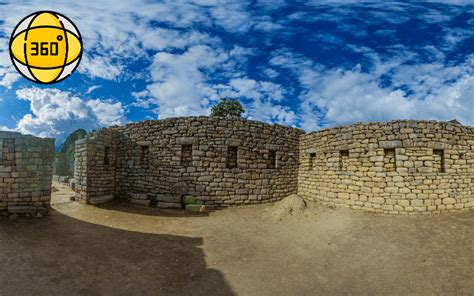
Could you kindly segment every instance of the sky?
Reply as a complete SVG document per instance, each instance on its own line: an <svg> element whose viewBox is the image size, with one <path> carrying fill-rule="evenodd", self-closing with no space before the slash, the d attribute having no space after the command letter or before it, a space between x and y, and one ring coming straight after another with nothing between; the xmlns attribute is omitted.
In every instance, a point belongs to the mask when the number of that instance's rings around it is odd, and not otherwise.
<svg viewBox="0 0 474 296"><path fill-rule="evenodd" d="M307 131L358 122L403 119L447 120L456 119L466 125L474 125L474 1L371 1L327 0L288 1L284 0L169 0L164 1L122 0L86 1L0 1L0 129L17 131L42 137L55 137L59 145L74 129L83 128L89 131L116 124L181 116L209 115L211 107L223 97L237 97L245 107L245 118L301 128ZM13 67L8 51L9 38L16 24L25 16L39 10L53 10L65 15L75 23L81 33L84 44L84 55L78 68L67 80L51 85L38 85L20 76Z"/></svg>

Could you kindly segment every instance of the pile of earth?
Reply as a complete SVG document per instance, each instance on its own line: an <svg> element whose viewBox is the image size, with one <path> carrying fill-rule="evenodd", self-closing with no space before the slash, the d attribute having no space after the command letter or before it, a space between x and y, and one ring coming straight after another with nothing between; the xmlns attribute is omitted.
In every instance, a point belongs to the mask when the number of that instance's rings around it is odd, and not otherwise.
<svg viewBox="0 0 474 296"><path fill-rule="evenodd" d="M277 202L265 210L266 216L280 220L291 217L298 218L314 217L314 216L327 210L323 207L318 206L313 202L305 200L296 194L293 194Z"/></svg>

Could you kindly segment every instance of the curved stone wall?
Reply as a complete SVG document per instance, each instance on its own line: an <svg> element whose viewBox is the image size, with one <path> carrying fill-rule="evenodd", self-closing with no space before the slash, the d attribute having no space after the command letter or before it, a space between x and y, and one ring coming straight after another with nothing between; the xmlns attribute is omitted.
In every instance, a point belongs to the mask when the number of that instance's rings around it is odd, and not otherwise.
<svg viewBox="0 0 474 296"><path fill-rule="evenodd" d="M434 213L453 210L474 209L473 183L474 171L474 134L472 128L444 122L424 121L393 121L395 122L358 124L328 129L300 136L300 164L298 182L298 193L308 199L319 200L335 205L342 205L352 208L373 212L394 213Z"/></svg>
<svg viewBox="0 0 474 296"><path fill-rule="evenodd" d="M303 132L297 129L236 118L187 117L134 123L121 127L116 126L97 132L86 139L76 142L76 159L75 178L77 182L76 191L77 198L87 200L99 196L111 195L131 198L134 202L147 205L156 201L160 207L178 207L184 195L194 195L209 205L235 205L275 201L297 192L298 158L298 147L299 137Z"/></svg>
<svg viewBox="0 0 474 296"><path fill-rule="evenodd" d="M116 126L96 132L84 139L76 142L75 161L76 197L90 202L95 198L126 197L136 203L146 205L157 203L159 207L180 207L183 196L190 195L195 196L207 204L219 206L258 203L278 200L296 192L307 199L379 213L426 213L468 209L474 209L473 185L474 167L474 134L472 128L451 123L428 121L396 121L385 123L370 123L332 128L306 134L298 129L235 118L187 117L128 124L122 127Z"/></svg>

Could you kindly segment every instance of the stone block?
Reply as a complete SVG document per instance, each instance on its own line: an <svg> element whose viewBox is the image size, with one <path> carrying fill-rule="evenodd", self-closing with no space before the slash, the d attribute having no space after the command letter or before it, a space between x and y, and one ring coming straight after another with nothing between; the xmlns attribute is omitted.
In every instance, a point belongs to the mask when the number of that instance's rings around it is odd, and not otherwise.
<svg viewBox="0 0 474 296"><path fill-rule="evenodd" d="M145 206L150 206L151 202L150 200L136 199L130 199L131 203L138 205Z"/></svg>
<svg viewBox="0 0 474 296"><path fill-rule="evenodd" d="M159 201L157 204L157 208L164 209L182 209L182 205L181 203L165 202Z"/></svg>
<svg viewBox="0 0 474 296"><path fill-rule="evenodd" d="M446 205L451 205L456 203L456 200L453 198L444 198L442 201L443 204Z"/></svg>
<svg viewBox="0 0 474 296"><path fill-rule="evenodd" d="M392 140L390 141L380 141L379 144L380 148L388 149L401 148L403 147L402 141L398 140Z"/></svg>
<svg viewBox="0 0 474 296"><path fill-rule="evenodd" d="M113 195L105 195L101 196L93 197L89 198L88 203L94 205L98 205L110 202L111 201L114 199Z"/></svg>
<svg viewBox="0 0 474 296"><path fill-rule="evenodd" d="M179 182L174 184L173 184L170 189L170 193L177 195L183 195L187 194L189 189L188 190L188 185L184 182Z"/></svg>
<svg viewBox="0 0 474 296"><path fill-rule="evenodd" d="M139 193L129 192L128 194L131 199L140 200L147 200L149 199L147 194L145 193Z"/></svg>
<svg viewBox="0 0 474 296"><path fill-rule="evenodd" d="M160 194L156 195L156 200L160 202L177 203L181 204L181 201L182 197L177 195L163 194Z"/></svg>

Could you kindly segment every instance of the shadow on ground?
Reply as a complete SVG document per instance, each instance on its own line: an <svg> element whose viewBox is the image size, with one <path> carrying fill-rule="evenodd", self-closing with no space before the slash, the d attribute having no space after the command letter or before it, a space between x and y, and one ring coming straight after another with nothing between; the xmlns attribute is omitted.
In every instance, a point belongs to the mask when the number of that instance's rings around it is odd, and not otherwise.
<svg viewBox="0 0 474 296"><path fill-rule="evenodd" d="M140 215L149 216L174 217L174 218L187 217L205 217L210 215L206 212L200 213L194 213L188 212L183 209L182 210L176 209L159 209L155 207L151 207L136 205L132 204L130 201L124 200L114 200L114 201L98 206L98 207L102 209Z"/></svg>
<svg viewBox="0 0 474 296"><path fill-rule="evenodd" d="M0 220L0 252L2 259L0 263L0 295L234 295L233 291L227 283L222 273L217 270L207 268L205 257L202 249L203 239L199 237L193 238L181 236L141 233L121 230L88 223L68 217L56 211L52 211L50 216L40 219L19 219L12 221L5 219Z"/></svg>

